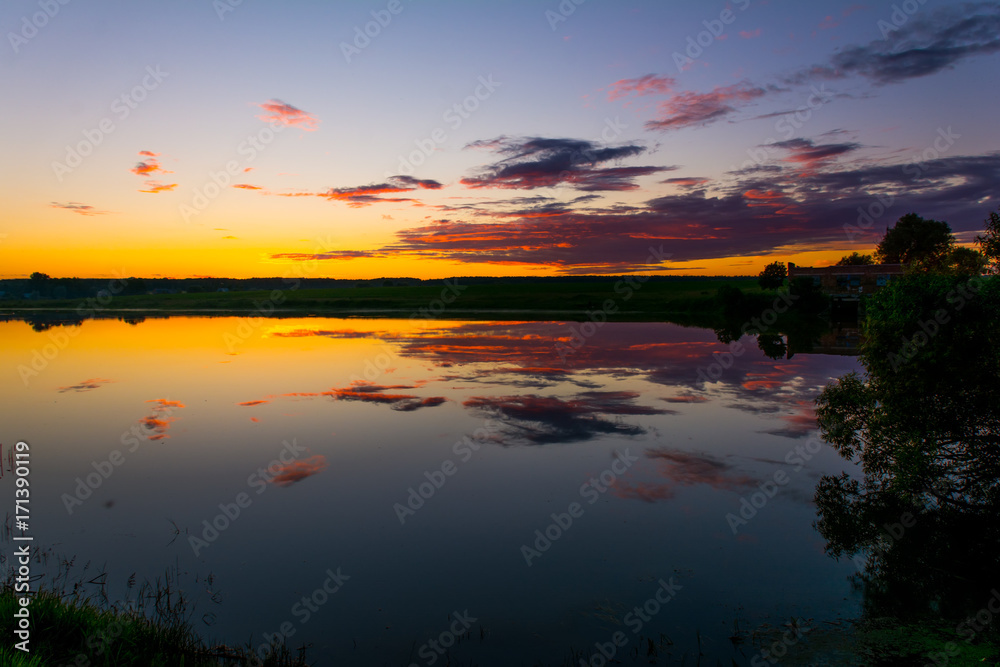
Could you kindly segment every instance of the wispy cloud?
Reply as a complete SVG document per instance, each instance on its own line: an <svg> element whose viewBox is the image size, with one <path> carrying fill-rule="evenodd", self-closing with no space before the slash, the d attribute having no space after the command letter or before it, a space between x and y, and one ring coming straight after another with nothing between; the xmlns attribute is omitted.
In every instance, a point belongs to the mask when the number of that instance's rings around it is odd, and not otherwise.
<svg viewBox="0 0 1000 667"><path fill-rule="evenodd" d="M422 398L411 394L387 393L391 390L410 389L416 388L411 385L392 385L388 386L378 385L362 381L358 381L345 388L335 389L323 393L339 400L388 404L394 410L408 412L427 407L434 407L443 404L446 400L443 396Z"/></svg>
<svg viewBox="0 0 1000 667"><path fill-rule="evenodd" d="M952 67L966 59L1000 52L1000 2L974 2L928 10L912 17L903 25L887 24L885 39L875 40L866 45L853 45L838 51L825 62L800 69L771 83L759 84L745 81L703 93L691 91L674 92L671 78L653 75L617 81L609 87L608 100L618 100L631 95L663 95L668 97L658 104L657 117L646 123L647 129L665 131L704 126L720 120L766 96L789 91L789 87L820 81L860 77L881 86L930 75ZM839 26L839 20L831 14L818 26L823 29ZM761 29L740 32L740 36L748 39L761 35ZM843 11L844 18L866 6L852 5Z"/></svg>
<svg viewBox="0 0 1000 667"><path fill-rule="evenodd" d="M843 143L817 144L811 139L796 138L771 144L772 146L788 151L788 155L785 159L790 162L801 164L808 169L813 169L823 166L837 158L855 151L862 147L859 143Z"/></svg>
<svg viewBox="0 0 1000 667"><path fill-rule="evenodd" d="M568 400L556 397L529 395L470 398L463 403L465 407L487 414L499 414L504 420L502 445L521 444L540 445L586 441L603 434L638 436L648 431L643 427L624 423L615 417L625 415L643 415L664 414L670 411L636 404L639 393L624 391L588 391Z"/></svg>
<svg viewBox="0 0 1000 667"><path fill-rule="evenodd" d="M610 102L633 95L640 96L657 94L664 95L669 94L676 83L674 78L649 74L642 77L631 79L622 79L615 82L609 87L607 97Z"/></svg>
<svg viewBox="0 0 1000 667"><path fill-rule="evenodd" d="M177 187L178 183L164 184L157 181L146 181L145 184L146 189L140 189L139 192L157 194L161 192L172 191Z"/></svg>
<svg viewBox="0 0 1000 667"><path fill-rule="evenodd" d="M322 260L348 260L362 258L381 257L382 253L366 251L343 250L345 251L338 251L318 253L276 253L270 255L270 259L283 260L303 261Z"/></svg>
<svg viewBox="0 0 1000 667"><path fill-rule="evenodd" d="M646 122L646 128L654 130L674 130L687 127L708 125L729 115L745 104L764 96L769 93L768 89L744 83L723 87L718 87L707 93L699 93L688 91L680 93L661 103L658 108L659 118Z"/></svg>
<svg viewBox="0 0 1000 667"><path fill-rule="evenodd" d="M658 471L669 483L647 482L630 483L617 480L613 488L615 496L651 502L669 500L675 497L678 487L704 485L721 490L738 492L756 485L756 480L748 475L737 472L733 465L709 454L696 453L664 448L655 448L646 451L646 456L657 465Z"/></svg>
<svg viewBox="0 0 1000 667"><path fill-rule="evenodd" d="M320 121L311 114L296 107L276 99L271 99L266 102L256 104L264 111L257 118L270 122L277 122L287 126L295 126L307 131L315 131Z"/></svg>
<svg viewBox="0 0 1000 667"><path fill-rule="evenodd" d="M690 188L701 187L709 183L709 179L701 177L676 177L663 180L661 183L674 185L685 188Z"/></svg>
<svg viewBox="0 0 1000 667"><path fill-rule="evenodd" d="M387 178L386 182L361 186L332 188L316 195L334 201L343 201L352 207L363 207L374 203L395 202L406 202L417 201L411 198L391 197L383 196L389 194L414 192L419 189L426 190L437 190L443 187L440 182L428 179L416 179L412 177L403 175L398 175Z"/></svg>
<svg viewBox="0 0 1000 667"><path fill-rule="evenodd" d="M67 210L84 216L101 215L109 213L108 211L100 210L90 205L83 204L78 202L70 202L66 203L54 202L50 202L50 207Z"/></svg>
<svg viewBox="0 0 1000 667"><path fill-rule="evenodd" d="M901 26L886 31L886 39L875 40L864 46L851 46L835 54L827 63L807 68L787 78L788 83L799 83L813 79L841 79L853 76L861 76L880 86L896 83L937 73L970 58L1000 52L1000 4L993 2L977 2L941 7L914 16Z"/></svg>

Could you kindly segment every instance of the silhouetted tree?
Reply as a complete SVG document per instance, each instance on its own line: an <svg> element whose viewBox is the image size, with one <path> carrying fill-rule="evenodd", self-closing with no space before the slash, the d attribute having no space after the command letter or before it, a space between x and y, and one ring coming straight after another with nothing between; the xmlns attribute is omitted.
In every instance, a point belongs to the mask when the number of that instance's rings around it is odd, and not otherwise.
<svg viewBox="0 0 1000 667"><path fill-rule="evenodd" d="M817 420L824 438L846 459L862 466L861 478L845 474L823 477L816 489L817 527L827 542L826 551L834 557L859 555L864 570L858 575L865 594L866 611L874 615L959 619L983 605L983 593L997 585L1000 568L1000 451L1000 278L967 279L943 275L910 275L895 281L869 298L863 330L864 341L859 359L865 374L850 373L827 387L817 400Z"/></svg>
<svg viewBox="0 0 1000 667"><path fill-rule="evenodd" d="M925 219L913 212L901 217L893 228L889 228L876 250L876 259L881 263L895 263L909 265L918 262L926 269L933 269L954 245L954 239L950 226L945 222Z"/></svg>
<svg viewBox="0 0 1000 667"><path fill-rule="evenodd" d="M962 246L954 247L943 257L939 268L942 273L960 276L977 276L983 273L988 264L987 258L978 250Z"/></svg>
<svg viewBox="0 0 1000 667"><path fill-rule="evenodd" d="M765 267L758 277L758 282L762 289L775 289L781 287L784 283L787 273L787 269L784 263L775 261Z"/></svg>
<svg viewBox="0 0 1000 667"><path fill-rule="evenodd" d="M996 212L991 212L988 219L985 222L985 234L976 237L976 242L980 247L981 252L989 263L991 270L995 273L1000 272L1000 215Z"/></svg>
<svg viewBox="0 0 1000 667"><path fill-rule="evenodd" d="M778 334L772 334L762 333L757 336L757 343L759 348L765 356L775 360L782 359L786 356L787 350L787 346L783 337Z"/></svg>
<svg viewBox="0 0 1000 667"><path fill-rule="evenodd" d="M138 294L146 294L149 290L144 279L132 277L127 280L126 283L124 293L133 295Z"/></svg>
<svg viewBox="0 0 1000 667"><path fill-rule="evenodd" d="M875 263L873 255L869 254L861 254L856 251L849 255L842 257L836 264L836 266L847 266L870 265L876 264Z"/></svg>

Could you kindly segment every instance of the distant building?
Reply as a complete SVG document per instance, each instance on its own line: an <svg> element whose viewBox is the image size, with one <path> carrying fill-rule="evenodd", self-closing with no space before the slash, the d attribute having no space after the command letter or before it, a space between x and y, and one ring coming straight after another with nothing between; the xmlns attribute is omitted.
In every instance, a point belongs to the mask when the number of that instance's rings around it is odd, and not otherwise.
<svg viewBox="0 0 1000 667"><path fill-rule="evenodd" d="M872 292L888 284L891 279L904 273L903 264L891 264L815 267L800 267L788 262L788 281L801 277L811 277L816 285L825 293L833 296L845 298L855 297Z"/></svg>

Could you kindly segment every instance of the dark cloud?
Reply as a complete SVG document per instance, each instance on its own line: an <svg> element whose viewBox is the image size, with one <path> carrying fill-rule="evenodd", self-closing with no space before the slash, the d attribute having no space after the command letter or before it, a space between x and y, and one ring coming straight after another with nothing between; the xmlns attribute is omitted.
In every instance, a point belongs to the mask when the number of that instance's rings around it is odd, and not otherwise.
<svg viewBox="0 0 1000 667"><path fill-rule="evenodd" d="M335 388L327 392L322 392L322 395L330 396L338 400L355 401L390 405L392 409L400 411L413 411L421 408L438 406L445 402L445 397L435 397L421 398L411 394L384 393L390 390L409 389L416 388L412 385L392 385L388 386L378 385L361 381L356 381L346 388L339 389Z"/></svg>
<svg viewBox="0 0 1000 667"><path fill-rule="evenodd" d="M384 197L388 194L406 193L418 190L438 190L444 186L438 181L427 179L422 180L403 175L396 175L388 178L386 182L353 187L343 187L331 188L325 191L317 193L289 193L281 196L318 196L333 201L342 201L353 207L363 207L374 203L395 202L415 202L416 200L406 197Z"/></svg>
<svg viewBox="0 0 1000 667"><path fill-rule="evenodd" d="M551 217L574 211L590 210L584 204L603 199L602 195L586 194L577 196L564 202L553 197L538 196L482 201L473 201L460 204L448 204L436 206L439 210L455 213L471 214L478 217L507 218L538 218ZM434 223L443 224L452 222L452 219L437 219ZM663 168L667 172L673 168Z"/></svg>
<svg viewBox="0 0 1000 667"><path fill-rule="evenodd" d="M957 233L977 229L1000 191L1000 153L975 156L934 157L912 165L904 162L873 162L837 167L832 159L859 149L852 143L817 144L807 139L781 143L789 158L811 166L810 170L770 164L733 173L731 181L719 182L713 193L699 187L659 197L623 211L613 206L585 210L551 209L545 215L517 216L504 207L488 222L461 220L430 224L397 231L397 242L380 250L385 253L430 256L457 262L544 266L563 273L617 273L660 268L661 263L646 264L651 248L662 248L672 262L771 254L776 247L817 249L842 247L850 239L843 228L859 219L858 209L866 210L878 201L875 196L891 197L892 205L871 231L883 229L909 210L950 222ZM488 216L488 209L478 209L476 218Z"/></svg>
<svg viewBox="0 0 1000 667"><path fill-rule="evenodd" d="M636 156L644 153L646 149L638 145L606 146L587 140L550 138L517 138L501 137L493 140L474 142L467 147L488 149L507 157L481 169L478 174L461 180L464 185L474 188L530 189L567 184L582 192L635 190L639 186L633 181L638 177L669 170L669 167L613 167L597 168L600 164Z"/></svg>
<svg viewBox="0 0 1000 667"><path fill-rule="evenodd" d="M504 422L505 444L521 443L540 445L586 441L605 434L637 436L648 432L645 428L604 416L664 414L668 411L636 404L639 393L622 391L585 391L570 400L532 395L485 397L474 397L463 402L464 406L486 414L498 414Z"/></svg>
<svg viewBox="0 0 1000 667"><path fill-rule="evenodd" d="M404 175L397 175L390 178L389 181L414 188L427 189L431 189L433 190L440 189L444 186L440 182L429 179L417 179L413 177Z"/></svg>
<svg viewBox="0 0 1000 667"><path fill-rule="evenodd" d="M896 29L890 29L894 24L884 21L879 24L888 39L874 41L867 45L849 47L833 56L828 65L813 68L807 72L807 76L836 79L858 74L880 86L930 75L952 67L961 61L972 57L997 53L1000 49L1000 6L996 3L962 3L954 6L943 7L915 15Z"/></svg>
<svg viewBox="0 0 1000 667"><path fill-rule="evenodd" d="M682 396L677 396L665 398L663 400L669 403L685 403L692 404L703 403L709 401L708 397L693 395L680 395Z"/></svg>

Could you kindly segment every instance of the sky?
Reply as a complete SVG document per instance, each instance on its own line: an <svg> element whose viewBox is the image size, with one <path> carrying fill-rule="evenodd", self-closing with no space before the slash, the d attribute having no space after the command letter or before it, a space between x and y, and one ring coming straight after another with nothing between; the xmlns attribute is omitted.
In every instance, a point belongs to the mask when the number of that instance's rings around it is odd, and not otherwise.
<svg viewBox="0 0 1000 667"><path fill-rule="evenodd" d="M824 266L853 251L869 252L900 216L911 212L950 223L959 242L970 243L1000 202L1000 132L997 128L1000 2L883 2L516 0L501 3L413 0L349 2L226 0L175 3L54 0L12 0L0 6L0 85L6 94L0 133L0 278L18 278L39 270L54 277L229 277L284 276L349 278L607 274L751 275L773 261Z"/></svg>

